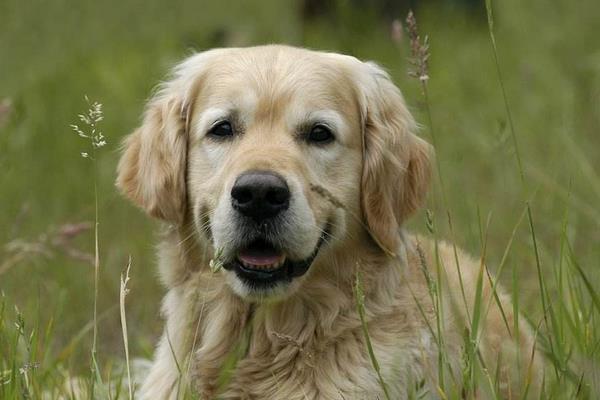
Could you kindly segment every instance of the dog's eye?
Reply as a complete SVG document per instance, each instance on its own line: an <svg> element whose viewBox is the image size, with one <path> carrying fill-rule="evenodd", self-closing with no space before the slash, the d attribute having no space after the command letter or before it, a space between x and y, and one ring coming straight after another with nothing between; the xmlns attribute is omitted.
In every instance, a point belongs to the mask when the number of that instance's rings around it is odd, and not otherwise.
<svg viewBox="0 0 600 400"><path fill-rule="evenodd" d="M311 130L307 138L309 142L319 144L323 144L328 143L334 140L334 136L330 129L323 125L315 125Z"/></svg>
<svg viewBox="0 0 600 400"><path fill-rule="evenodd" d="M231 123L227 121L222 121L213 126L208 132L208 135L218 138L225 138L233 135L234 132Z"/></svg>

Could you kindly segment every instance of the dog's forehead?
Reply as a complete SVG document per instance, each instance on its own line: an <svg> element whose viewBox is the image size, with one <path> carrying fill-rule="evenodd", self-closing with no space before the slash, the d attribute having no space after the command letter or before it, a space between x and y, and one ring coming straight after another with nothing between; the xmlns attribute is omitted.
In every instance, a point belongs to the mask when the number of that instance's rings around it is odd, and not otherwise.
<svg viewBox="0 0 600 400"><path fill-rule="evenodd" d="M275 113L287 110L291 107L313 109L330 109L342 111L353 110L356 106L356 97L351 58L339 55L279 46L238 49L230 49L214 56L207 67L201 95L204 102L213 106L228 105L238 109L260 113L266 113L273 119Z"/></svg>

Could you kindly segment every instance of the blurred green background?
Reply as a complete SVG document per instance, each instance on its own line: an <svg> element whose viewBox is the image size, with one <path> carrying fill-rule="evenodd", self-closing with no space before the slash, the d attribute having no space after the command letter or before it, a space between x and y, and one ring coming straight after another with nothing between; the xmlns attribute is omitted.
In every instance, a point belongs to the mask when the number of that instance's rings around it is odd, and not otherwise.
<svg viewBox="0 0 600 400"><path fill-rule="evenodd" d="M409 6L415 10L421 34L430 36L431 52L428 91L436 148L447 206L443 203L440 180L436 178L429 202L440 234L476 254L481 254L480 228L489 218L487 256L492 270L497 265L527 201L531 201L543 273L551 277L559 260L561 233L564 229L578 261L596 287L600 287L600 39L600 1L501 0L493 3L499 60L519 142L527 185L525 193L522 189L488 33L484 3L476 0L402 1L193 1L44 1L0 0L0 285L7 314L14 315L13 305L18 306L29 326L45 326L53 318L53 333L48 357L61 356L71 371L87 371L92 312L93 298L93 268L84 253L93 253L93 231L83 230L67 241L69 224L94 220L93 164L79 155L88 145L68 127L88 108L83 95L104 105L105 120L100 125L108 142L98 156L99 176L100 248L101 252L99 350L101 364L123 357L118 308L120 274L132 256L130 294L127 301L130 341L133 355L149 357L160 330L159 303L163 293L156 280L154 248L156 224L120 197L113 186L120 140L137 126L145 101L155 86L177 62L193 52L215 47L283 43L350 54L362 59L375 60L389 70L422 127L421 135L432 142L432 133L419 81L408 76L409 43L406 32L394 41L390 31L394 18L404 23ZM516 273L522 308L533 318L540 313L535 257L527 220L520 224L506 265ZM423 212L410 221L411 229L426 231ZM512 286L510 272L504 280Z"/></svg>

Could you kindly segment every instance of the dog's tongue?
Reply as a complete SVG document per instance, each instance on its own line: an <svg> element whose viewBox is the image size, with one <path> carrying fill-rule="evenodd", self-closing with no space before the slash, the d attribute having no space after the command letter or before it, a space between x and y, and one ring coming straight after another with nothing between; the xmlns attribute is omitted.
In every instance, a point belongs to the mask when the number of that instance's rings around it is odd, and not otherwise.
<svg viewBox="0 0 600 400"><path fill-rule="evenodd" d="M238 258L242 261L248 264L264 266L265 265L269 265L276 264L284 258L284 255L272 248L265 247L257 248L250 247L250 248L242 250L238 255Z"/></svg>
<svg viewBox="0 0 600 400"><path fill-rule="evenodd" d="M277 263L284 257L280 255L262 256L251 256L240 253L239 257L240 260L248 264L264 266L265 265L272 265Z"/></svg>

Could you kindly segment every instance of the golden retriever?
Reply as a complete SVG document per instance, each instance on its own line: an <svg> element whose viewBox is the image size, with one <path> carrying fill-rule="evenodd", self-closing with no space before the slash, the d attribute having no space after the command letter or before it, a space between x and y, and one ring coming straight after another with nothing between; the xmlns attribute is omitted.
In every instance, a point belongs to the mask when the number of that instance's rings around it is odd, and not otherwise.
<svg viewBox="0 0 600 400"><path fill-rule="evenodd" d="M276 45L247 48L214 49L191 56L180 64L148 103L141 127L126 138L116 184L129 200L166 224L159 254L160 277L167 290L162 309L166 324L151 370L139 393L143 399L176 399L191 388L204 399L403 399L421 391L433 399L465 395L464 383L466 339L475 339L484 377L499 382L494 390L506 394L535 380L537 365L532 362L533 341L524 321L518 335L509 332L515 325L511 304L501 292L495 301L492 286L480 262L446 244L410 235L402 229L403 222L423 204L429 183L433 149L415 134L415 123L398 88L378 65L349 56ZM483 276L480 303L486 305L477 334L470 332L479 277ZM487 398L485 387L471 394ZM369 354L366 331L376 359Z"/></svg>

